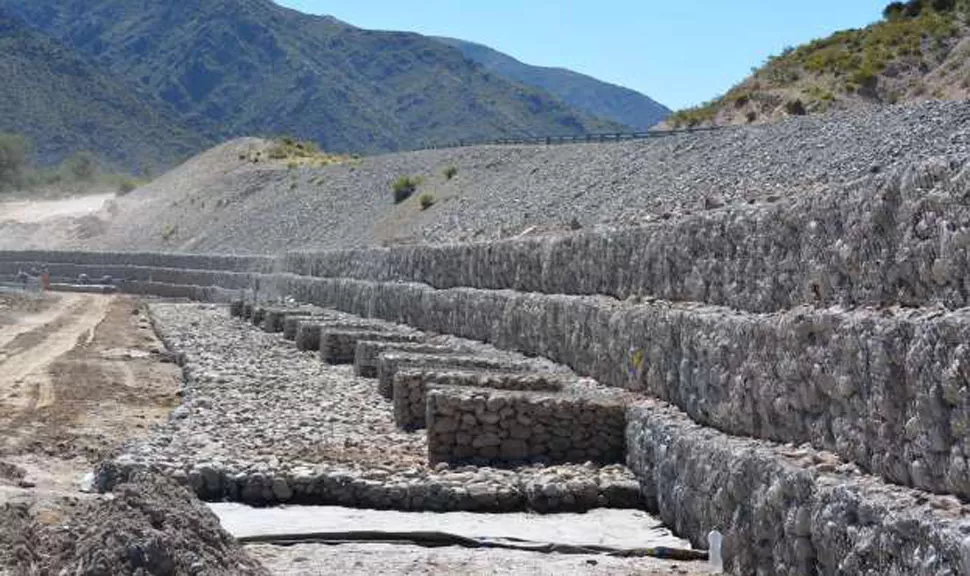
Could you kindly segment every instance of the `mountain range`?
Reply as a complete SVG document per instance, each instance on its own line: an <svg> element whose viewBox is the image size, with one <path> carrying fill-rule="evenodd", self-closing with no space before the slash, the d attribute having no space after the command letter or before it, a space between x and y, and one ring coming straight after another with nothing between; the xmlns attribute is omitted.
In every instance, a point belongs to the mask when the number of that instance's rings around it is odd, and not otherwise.
<svg viewBox="0 0 970 576"><path fill-rule="evenodd" d="M465 57L480 64L490 71L502 77L527 85L543 89L572 107L592 115L640 130L647 130L664 121L672 112L669 108L642 94L631 89L604 82L592 77L563 68L532 66L484 45L448 37L434 37L439 41L461 50Z"/></svg>
<svg viewBox="0 0 970 576"><path fill-rule="evenodd" d="M129 169L144 172L166 167L214 142L184 124L176 113L163 104L137 94L130 87L77 52L46 36L27 27L18 19L7 14L0 8L0 120L0 131L22 134L34 144L37 158L42 164L51 164L79 150L94 150L104 157L123 162Z"/></svg>
<svg viewBox="0 0 970 576"><path fill-rule="evenodd" d="M8 75L8 90L27 95L36 117L48 116L47 107L71 111L66 116L56 113L31 128L20 116L23 98L0 108L0 131L27 132L44 159L51 159L78 145L90 148L119 164L134 168L144 162L143 140L151 143L164 163L210 143L244 135L287 135L312 140L332 152L374 153L470 139L532 134L549 135L628 130L631 126L596 108L578 105L567 80L549 83L480 64L451 46L420 34L363 30L327 16L311 16L262 0L181 0L173 3L144 0L0 0L7 22L19 20L28 26L9 25L49 48L18 52L18 68ZM63 91L68 83L50 78L47 69L82 68L100 81ZM130 128L96 135L102 125L128 125L148 127L140 133ZM34 69L44 70L44 84L36 82ZM3 30L4 42L13 34Z"/></svg>

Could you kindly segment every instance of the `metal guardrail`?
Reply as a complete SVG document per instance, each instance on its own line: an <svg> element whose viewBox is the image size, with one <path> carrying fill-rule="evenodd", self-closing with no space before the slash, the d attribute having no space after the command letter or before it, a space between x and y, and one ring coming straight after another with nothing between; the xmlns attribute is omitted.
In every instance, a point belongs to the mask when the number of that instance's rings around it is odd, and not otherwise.
<svg viewBox="0 0 970 576"><path fill-rule="evenodd" d="M679 135L718 131L726 127L718 126L669 130L656 130L633 132L594 133L575 135L541 136L528 136L508 137L489 139L462 139L451 143L424 145L413 149L414 151L478 146L501 145L554 145L584 143L595 143L616 142L660 138Z"/></svg>

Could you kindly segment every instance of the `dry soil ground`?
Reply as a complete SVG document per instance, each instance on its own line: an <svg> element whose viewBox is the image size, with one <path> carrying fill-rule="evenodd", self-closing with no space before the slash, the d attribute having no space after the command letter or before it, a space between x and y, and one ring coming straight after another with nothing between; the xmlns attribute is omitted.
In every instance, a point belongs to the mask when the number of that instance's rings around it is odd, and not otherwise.
<svg viewBox="0 0 970 576"><path fill-rule="evenodd" d="M164 421L178 401L176 394L181 378L178 368L170 362L135 298L74 294L44 295L0 294L0 502L25 501L51 515L51 521L60 516L58 510L78 497L79 480L91 471L96 463L118 449L123 441L146 433L151 424Z"/></svg>

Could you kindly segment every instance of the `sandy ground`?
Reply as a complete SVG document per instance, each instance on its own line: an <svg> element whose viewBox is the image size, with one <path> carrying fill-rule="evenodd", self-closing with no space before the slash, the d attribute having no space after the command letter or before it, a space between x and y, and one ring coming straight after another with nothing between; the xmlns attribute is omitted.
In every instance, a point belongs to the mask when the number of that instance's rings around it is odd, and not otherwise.
<svg viewBox="0 0 970 576"><path fill-rule="evenodd" d="M93 214L102 209L107 201L115 198L115 194L96 194L55 200L23 201L4 202L0 203L0 221L14 221L22 223L35 223L54 218L72 217L83 216Z"/></svg>
<svg viewBox="0 0 970 576"><path fill-rule="evenodd" d="M27 502L56 521L59 508L84 496L77 489L96 463L118 449L123 441L144 435L151 424L164 421L178 401L176 394L181 378L178 367L165 361L164 348L155 336L147 317L141 313L137 300L125 297L73 294L61 294L29 297L0 295L0 481L0 502Z"/></svg>

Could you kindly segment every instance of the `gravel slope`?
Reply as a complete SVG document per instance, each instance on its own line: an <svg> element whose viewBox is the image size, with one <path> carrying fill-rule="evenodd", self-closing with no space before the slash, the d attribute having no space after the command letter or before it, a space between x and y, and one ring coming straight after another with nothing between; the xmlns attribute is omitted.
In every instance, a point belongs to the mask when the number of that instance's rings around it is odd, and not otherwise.
<svg viewBox="0 0 970 576"><path fill-rule="evenodd" d="M587 228L627 226L730 203L761 202L857 180L871 173L938 155L964 160L970 149L970 103L931 103L791 119L769 126L728 128L721 131L626 143L555 146L478 147L384 155L322 168L287 168L286 163L250 162L239 157L266 145L255 139L236 140L201 155L153 183L105 208L97 221L76 221L73 234L40 225L0 226L0 248L52 246L127 249L154 249L227 252L271 252L287 249L356 247L393 242L443 242L487 239L565 230L577 224ZM419 193L433 193L438 203L422 212L416 195L399 206L392 202L391 182L403 175L424 177ZM459 171L450 182L441 173L452 165Z"/></svg>

